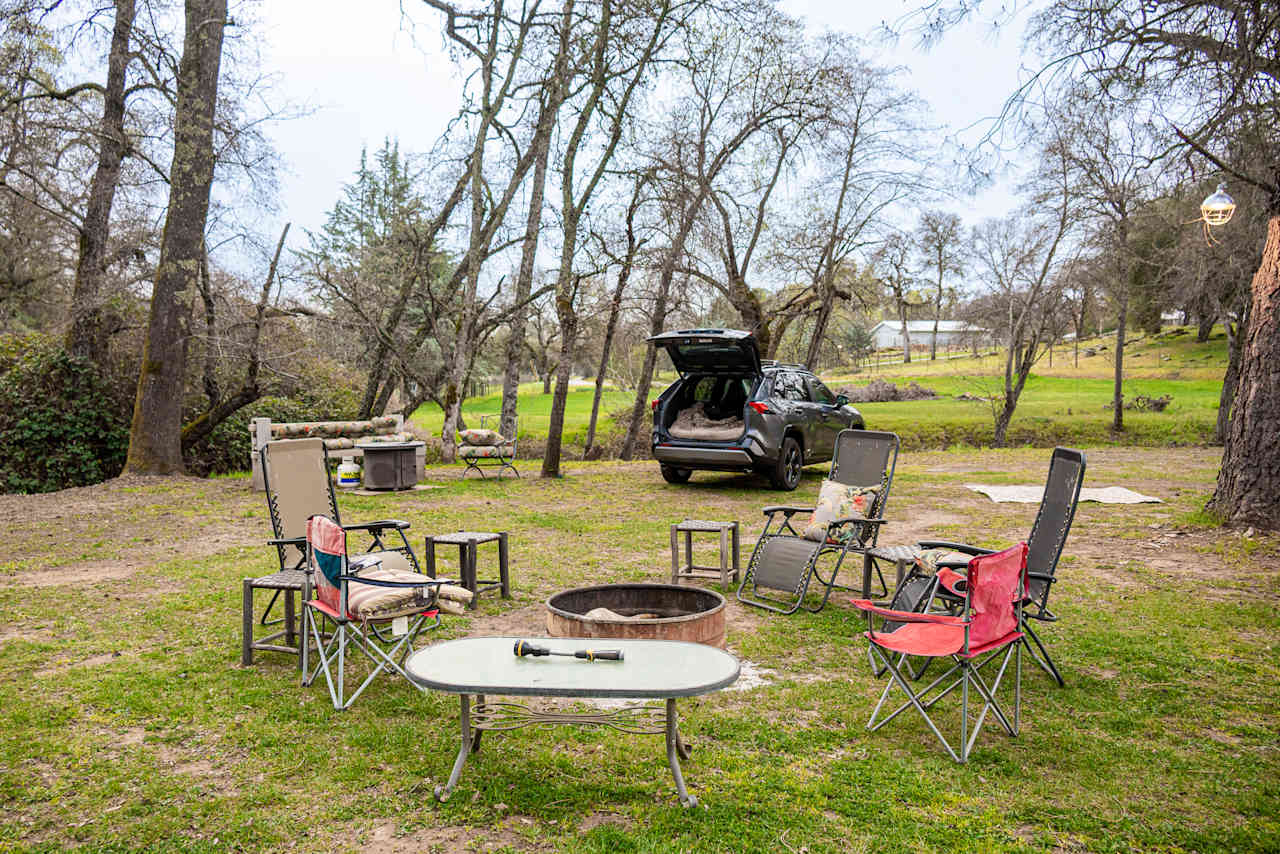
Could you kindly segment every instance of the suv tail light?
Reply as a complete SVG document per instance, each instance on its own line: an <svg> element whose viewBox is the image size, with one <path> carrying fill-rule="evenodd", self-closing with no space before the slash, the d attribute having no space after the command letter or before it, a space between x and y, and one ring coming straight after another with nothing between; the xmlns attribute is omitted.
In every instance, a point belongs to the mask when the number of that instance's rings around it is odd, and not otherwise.
<svg viewBox="0 0 1280 854"><path fill-rule="evenodd" d="M658 399L653 399L651 402L651 411L656 412L659 401Z"/></svg>
<svg viewBox="0 0 1280 854"><path fill-rule="evenodd" d="M763 414L767 414L771 412L766 403L758 401L750 401L747 405L758 413Z"/></svg>

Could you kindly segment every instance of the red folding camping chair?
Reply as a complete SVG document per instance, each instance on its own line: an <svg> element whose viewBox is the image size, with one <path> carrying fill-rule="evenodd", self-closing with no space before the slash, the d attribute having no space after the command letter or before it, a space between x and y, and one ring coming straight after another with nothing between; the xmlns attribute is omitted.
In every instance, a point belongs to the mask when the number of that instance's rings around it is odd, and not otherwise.
<svg viewBox="0 0 1280 854"><path fill-rule="evenodd" d="M346 530L326 516L314 515L306 521L307 584L304 597L304 639L302 643L303 685L310 685L322 671L335 709L348 708L380 672L396 672L420 690L426 690L409 679L401 665L420 633L438 626L443 594L469 600L472 594L442 578L433 578L409 571L382 568L380 555L368 555L348 560ZM353 693L347 695L345 676L348 649L361 652L371 665L366 676ZM306 636L314 643L318 660L314 668L309 667L311 646Z"/></svg>
<svg viewBox="0 0 1280 854"><path fill-rule="evenodd" d="M867 613L870 650L890 677L866 728L876 731L909 707L915 708L954 760L965 763L989 712L993 713L1010 736L1017 736L1020 721L1021 609L1027 586L1027 544L1022 543L1001 552L975 557L969 562L967 591L960 616L899 611L879 606L868 600L853 600L854 606ZM936 703L959 686L961 690L961 723L958 755L928 713ZM907 656L952 659L953 666L921 690L915 691L902 668ZM1015 667L1014 703L1012 720L995 698L1012 659ZM883 718L876 720L896 684L907 696L907 700ZM969 730L969 691L971 684L985 703ZM891 620L897 627L891 632L875 631L872 620L877 615ZM982 677L981 669L994 661L999 668L990 684Z"/></svg>

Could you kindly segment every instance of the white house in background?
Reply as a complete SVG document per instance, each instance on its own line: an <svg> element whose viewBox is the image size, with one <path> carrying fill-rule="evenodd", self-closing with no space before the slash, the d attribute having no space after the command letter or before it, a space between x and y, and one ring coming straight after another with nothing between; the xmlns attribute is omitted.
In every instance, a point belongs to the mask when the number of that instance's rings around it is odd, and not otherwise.
<svg viewBox="0 0 1280 854"><path fill-rule="evenodd" d="M987 330L962 321L946 320L939 320L937 324L938 334L937 345L939 349L971 347L975 342L980 343ZM899 348L903 347L902 334L902 323L897 320L886 320L878 323L870 331L876 349ZM934 327L934 320L910 320L907 324L912 350L929 350Z"/></svg>

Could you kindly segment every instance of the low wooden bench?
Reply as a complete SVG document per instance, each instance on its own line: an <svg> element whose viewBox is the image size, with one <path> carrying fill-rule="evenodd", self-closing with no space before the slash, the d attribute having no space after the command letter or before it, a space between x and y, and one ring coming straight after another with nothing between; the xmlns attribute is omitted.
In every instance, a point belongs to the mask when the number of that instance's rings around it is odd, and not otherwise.
<svg viewBox="0 0 1280 854"><path fill-rule="evenodd" d="M354 421L290 422L275 422L263 417L251 419L249 427L251 447L252 483L255 490L264 490L264 484L261 466L261 449L270 441L318 437L323 439L330 458L339 460L345 456L363 458L364 451L358 444L373 442L413 442L415 437L404 432L404 420L401 413ZM417 482L423 478L425 467L425 445L417 449L415 470Z"/></svg>

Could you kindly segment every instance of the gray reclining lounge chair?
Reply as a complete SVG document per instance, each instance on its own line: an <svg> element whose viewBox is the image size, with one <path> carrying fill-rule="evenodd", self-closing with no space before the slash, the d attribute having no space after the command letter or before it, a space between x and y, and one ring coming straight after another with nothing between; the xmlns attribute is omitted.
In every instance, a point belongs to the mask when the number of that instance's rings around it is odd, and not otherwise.
<svg viewBox="0 0 1280 854"><path fill-rule="evenodd" d="M824 589L821 601L815 606L804 606L815 613L824 606L836 584L836 578L846 556L875 546L893 478L899 446L898 436L893 433L845 429L837 437L829 480L850 487L874 487L876 491L868 511L863 516L834 519L828 525L825 535L817 539L808 539L791 524L795 514L813 512L813 507L782 505L765 507L766 525L756 545L736 595L739 601L785 614L793 613L801 607L811 579L815 578ZM818 561L825 556L834 557L834 563L827 578L823 575ZM779 591L782 596L767 594L764 590Z"/></svg>

